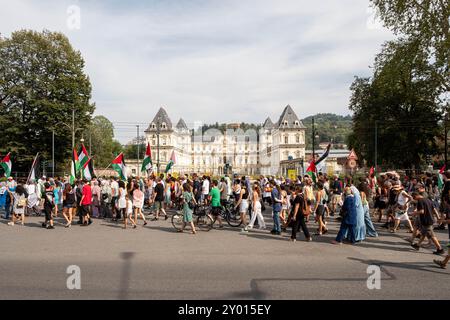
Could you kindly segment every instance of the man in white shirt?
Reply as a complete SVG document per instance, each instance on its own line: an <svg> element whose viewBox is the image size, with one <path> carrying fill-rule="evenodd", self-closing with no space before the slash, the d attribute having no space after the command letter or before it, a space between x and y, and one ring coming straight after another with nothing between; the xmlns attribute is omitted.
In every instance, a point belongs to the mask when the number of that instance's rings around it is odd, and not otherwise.
<svg viewBox="0 0 450 320"><path fill-rule="evenodd" d="M209 193L209 188L210 184L209 181L206 176L203 177L202 190L202 201L208 202L207 201Z"/></svg>

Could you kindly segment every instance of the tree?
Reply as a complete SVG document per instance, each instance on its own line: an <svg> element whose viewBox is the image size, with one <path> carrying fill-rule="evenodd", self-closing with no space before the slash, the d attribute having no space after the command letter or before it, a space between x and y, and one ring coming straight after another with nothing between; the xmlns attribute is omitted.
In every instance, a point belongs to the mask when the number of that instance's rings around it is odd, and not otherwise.
<svg viewBox="0 0 450 320"><path fill-rule="evenodd" d="M110 163L114 156L122 151L122 146L118 142L114 140L114 125L105 117L100 115L92 118L91 131L92 155L95 165L101 167L106 167Z"/></svg>
<svg viewBox="0 0 450 320"><path fill-rule="evenodd" d="M64 123L71 126L72 110L75 110L77 127L88 128L95 104L90 103L91 95L91 85L88 77L84 72L84 62L80 52L73 49L66 36L60 33L47 31L40 32L21 30L12 33L10 38L0 37L0 125L3 131L0 137L1 152L8 150L12 152L15 158L15 170L25 172L29 170L34 155L39 151L47 160L51 159L52 143L52 129L55 129L55 157L57 163L61 163L71 155L71 130Z"/></svg>
<svg viewBox="0 0 450 320"><path fill-rule="evenodd" d="M139 146L139 158L142 160L144 158L146 150L146 140L144 136L140 136L142 137L139 137L139 141L135 138L125 146L124 150L124 154L127 159L137 159L138 144Z"/></svg>
<svg viewBox="0 0 450 320"><path fill-rule="evenodd" d="M344 116L328 113L324 114L317 114L313 116L307 117L301 120L307 129L306 132L306 144L307 148L311 148L312 144L312 118L314 117L316 131L319 136L315 143L325 142L329 142L333 141L334 145L342 144L346 142L348 137L351 132L352 124L352 118L350 115Z"/></svg>
<svg viewBox="0 0 450 320"><path fill-rule="evenodd" d="M378 154L379 164L397 168L419 168L424 162L426 155L432 155L438 153L435 137L439 135L439 122L441 118L442 99L438 84L440 79L432 70L433 66L429 64L426 54L418 50L419 42L401 39L385 43L382 52L375 58L374 74L372 78L356 78L351 87L352 94L349 109L354 112L353 123L353 132L349 138L349 145L356 150L361 159L365 159L368 165L374 165L375 139L375 124L378 130Z"/></svg>
<svg viewBox="0 0 450 320"><path fill-rule="evenodd" d="M373 6L377 11L378 16L386 27L392 30L395 34L405 38L412 42L416 42L418 46L416 49L426 56L432 67L430 71L434 73L439 80L438 85L441 91L450 91L449 65L450 61L450 0L371 0Z"/></svg>

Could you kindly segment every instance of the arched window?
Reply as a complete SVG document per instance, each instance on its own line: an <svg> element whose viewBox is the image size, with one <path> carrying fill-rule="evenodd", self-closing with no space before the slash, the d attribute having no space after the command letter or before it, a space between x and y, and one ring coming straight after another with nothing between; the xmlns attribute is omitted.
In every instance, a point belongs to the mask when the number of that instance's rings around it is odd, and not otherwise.
<svg viewBox="0 0 450 320"><path fill-rule="evenodd" d="M153 128L151 129L156 129L156 125L153 123L151 127Z"/></svg>
<svg viewBox="0 0 450 320"><path fill-rule="evenodd" d="M299 126L299 121L295 121L295 126Z"/></svg>
<svg viewBox="0 0 450 320"><path fill-rule="evenodd" d="M162 130L163 129L166 129L166 124L164 121L161 125Z"/></svg>

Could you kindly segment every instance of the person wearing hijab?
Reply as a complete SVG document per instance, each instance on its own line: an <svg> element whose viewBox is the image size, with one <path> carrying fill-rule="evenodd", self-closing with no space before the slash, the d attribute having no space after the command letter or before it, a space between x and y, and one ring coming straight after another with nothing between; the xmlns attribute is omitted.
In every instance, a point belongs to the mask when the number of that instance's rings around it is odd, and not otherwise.
<svg viewBox="0 0 450 320"><path fill-rule="evenodd" d="M356 223L353 227L353 234L355 238L356 243L357 242L365 240L366 230L364 211L364 208L362 202L360 193L358 189L353 185L351 187L352 194L353 194L355 198L356 214Z"/></svg>
<svg viewBox="0 0 450 320"><path fill-rule="evenodd" d="M338 245L342 244L345 237L352 243L356 243L355 238L353 233L355 228L354 227L357 222L357 216L355 196L352 193L350 186L347 186L344 191L345 199L341 209L342 216L343 216L338 234L335 240L331 242Z"/></svg>

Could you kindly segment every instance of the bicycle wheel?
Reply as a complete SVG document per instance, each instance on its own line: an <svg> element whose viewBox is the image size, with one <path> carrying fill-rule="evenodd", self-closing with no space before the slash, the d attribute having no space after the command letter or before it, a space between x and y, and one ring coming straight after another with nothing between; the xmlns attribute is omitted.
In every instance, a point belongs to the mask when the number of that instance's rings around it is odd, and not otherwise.
<svg viewBox="0 0 450 320"><path fill-rule="evenodd" d="M177 214L172 215L171 221L173 226L177 231L182 229L183 221L183 214L179 213L175 213Z"/></svg>
<svg viewBox="0 0 450 320"><path fill-rule="evenodd" d="M205 231L209 231L211 230L213 226L213 222L212 218L208 215L202 215L204 216L199 216L197 219L197 226L200 230Z"/></svg>
<svg viewBox="0 0 450 320"><path fill-rule="evenodd" d="M228 212L227 217L226 219L228 224L232 227L239 227L242 225L242 221L239 213L238 210L231 210L229 211Z"/></svg>

